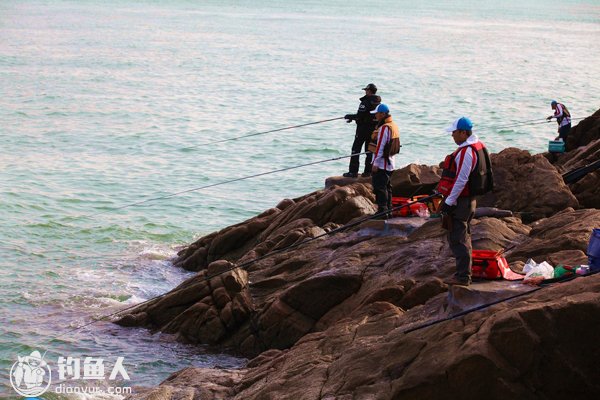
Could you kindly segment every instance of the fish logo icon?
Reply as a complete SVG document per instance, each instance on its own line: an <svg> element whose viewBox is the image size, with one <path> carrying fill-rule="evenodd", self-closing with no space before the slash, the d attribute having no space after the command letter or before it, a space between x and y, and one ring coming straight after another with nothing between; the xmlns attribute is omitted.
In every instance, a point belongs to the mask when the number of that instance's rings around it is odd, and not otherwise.
<svg viewBox="0 0 600 400"><path fill-rule="evenodd" d="M34 397L39 396L47 391L51 383L51 370L43 358L39 351L35 350L29 356L17 356L18 360L12 366L10 372L10 381L13 388L17 393L25 397Z"/></svg>

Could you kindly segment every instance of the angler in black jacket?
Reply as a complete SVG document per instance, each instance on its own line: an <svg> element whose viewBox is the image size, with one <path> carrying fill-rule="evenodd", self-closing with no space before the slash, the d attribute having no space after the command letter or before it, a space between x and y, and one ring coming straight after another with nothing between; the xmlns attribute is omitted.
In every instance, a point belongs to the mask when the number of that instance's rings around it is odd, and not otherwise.
<svg viewBox="0 0 600 400"><path fill-rule="evenodd" d="M380 96L376 96L377 88L373 83L369 83L364 89L366 95L360 98L361 103L356 114L348 114L344 117L348 123L354 120L357 125L355 137L352 147L352 154L361 153L364 145L364 151L366 152L372 134L376 127L377 123L370 112L376 108L381 102ZM359 155L351 157L349 165L349 172L343 174L344 177L357 177L360 164ZM362 176L371 176L372 153L368 153L366 157L364 171Z"/></svg>

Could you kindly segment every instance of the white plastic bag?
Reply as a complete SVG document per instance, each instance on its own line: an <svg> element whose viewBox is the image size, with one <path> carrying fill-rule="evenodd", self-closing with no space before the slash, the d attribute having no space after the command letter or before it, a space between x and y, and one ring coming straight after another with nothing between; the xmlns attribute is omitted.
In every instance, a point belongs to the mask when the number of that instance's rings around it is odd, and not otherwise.
<svg viewBox="0 0 600 400"><path fill-rule="evenodd" d="M533 259L529 259L522 270L525 274L525 280L532 278L538 277L542 277L545 279L550 279L554 277L554 268L549 264L545 261L539 264L537 264Z"/></svg>
<svg viewBox="0 0 600 400"><path fill-rule="evenodd" d="M417 216L423 218L428 218L430 217L430 213L428 209L429 208L418 208L416 211Z"/></svg>

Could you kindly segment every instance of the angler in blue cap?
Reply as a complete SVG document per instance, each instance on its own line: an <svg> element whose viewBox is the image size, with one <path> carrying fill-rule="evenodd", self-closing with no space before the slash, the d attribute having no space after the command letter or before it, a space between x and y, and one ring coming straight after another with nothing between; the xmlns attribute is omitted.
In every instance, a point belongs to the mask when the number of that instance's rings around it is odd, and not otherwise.
<svg viewBox="0 0 600 400"><path fill-rule="evenodd" d="M391 176L395 167L394 162L394 156L399 153L400 145L399 129L395 122L393 122L389 107L385 104L381 103L371 112L377 121L377 129L373 134L373 139L376 139L375 143L369 144L369 151L373 153L372 170L372 184L378 208L379 219L386 219L391 217L390 212L392 205L392 193Z"/></svg>
<svg viewBox="0 0 600 400"><path fill-rule="evenodd" d="M558 132L559 136L555 140L562 139L565 143L571 128L571 115L569 111L565 105L556 101L557 100L551 100L551 107L554 111L553 115L548 116L547 119L549 122L552 118L556 118L558 125Z"/></svg>
<svg viewBox="0 0 600 400"><path fill-rule="evenodd" d="M448 237L449 247L456 259L456 272L453 278L447 281L446 284L467 286L471 283L472 267L472 249L470 229L470 223L473 217L476 206L475 196L485 194L493 189L493 179L491 162L489 154L485 146L472 131L474 125L468 117L462 117L455 120L451 126L445 130L451 134L459 149L446 157L443 166L442 177L437 189L444 197L439 210L443 217L443 227L448 230Z"/></svg>

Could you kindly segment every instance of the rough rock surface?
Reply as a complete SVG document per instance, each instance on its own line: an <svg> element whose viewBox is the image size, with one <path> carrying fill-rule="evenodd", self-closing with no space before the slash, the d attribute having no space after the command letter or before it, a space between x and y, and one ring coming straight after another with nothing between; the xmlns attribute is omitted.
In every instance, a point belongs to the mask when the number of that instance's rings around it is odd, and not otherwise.
<svg viewBox="0 0 600 400"><path fill-rule="evenodd" d="M600 160L600 109L591 116L585 119L572 128L567 141L567 152L557 157L548 157L554 164L558 168L561 173L566 173ZM582 207L589 208L600 208L600 169L588 174L581 180L568 186L576 197Z"/></svg>
<svg viewBox="0 0 600 400"><path fill-rule="evenodd" d="M592 227L600 226L600 210L592 209L573 210L568 209L549 218L534 222L528 238L508 254L507 261L525 261L529 258L533 258L537 262L548 261L553 265L561 264L574 265L587 264L587 258L585 254L588 244Z"/></svg>
<svg viewBox="0 0 600 400"><path fill-rule="evenodd" d="M403 325L407 315L390 303L375 302L361 314L351 316L344 324L338 324L324 331L307 335L288 352L281 352L249 369L235 389L237 399L285 398L292 399L427 399L453 398L460 399L504 398L535 399L596 398L600 393L600 383L597 379L597 361L600 354L600 347L594 345L600 317L600 276L579 279L524 296L515 301L500 304L406 334Z"/></svg>
<svg viewBox="0 0 600 400"><path fill-rule="evenodd" d="M435 296L412 312L433 316L414 324L413 316L388 301L375 301L350 314L343 320L325 330L306 335L287 351L271 350L250 361L245 370L222 371L218 370L188 369L174 375L156 388L132 395L132 399L306 399L423 399L456 398L464 399L501 398L535 399L596 398L600 395L600 383L597 379L597 361L600 356L600 347L595 345L600 318L600 274L525 293L521 297L451 319L438 313L448 302L446 294ZM474 289L456 288L454 295L459 296Z"/></svg>
<svg viewBox="0 0 600 400"><path fill-rule="evenodd" d="M234 387L240 382L245 370L228 370L188 367L171 375L156 388L135 388L133 398L143 400L166 400L175 399L180 400L191 399L221 399L230 398L235 394Z"/></svg>
<svg viewBox="0 0 600 400"><path fill-rule="evenodd" d="M352 231L341 232L256 262L244 270L225 260L217 260L164 296L128 312L118 323L129 326L143 326L177 335L182 341L217 345L234 349L248 356L257 356L235 380L225 373L225 378L196 379L197 387L171 380L134 398L199 399L209 383L216 392L207 398L273 398L339 398L354 393L357 398L394 398L388 395L431 398L444 391L466 396L461 380L470 384L472 373L492 374L498 381L493 388L499 395L533 393L548 377L541 372L521 382L529 367L543 361L529 361L520 369L496 354L495 341L503 341L497 331L507 326L523 332L525 342L540 347L539 340L525 336L534 329L524 317L511 314L496 324L484 318L462 334L463 323L450 322L442 328L431 328L431 337L393 334L443 314L448 288L440 279L451 276L455 265L438 220L431 220L407 236L367 234L359 227ZM530 257L538 261L574 264L583 260L591 225L600 225L600 210L567 210L528 226L517 217L497 218L485 217L472 221L474 248L498 249L516 246L507 255L510 262L519 262ZM442 352L444 372L433 372L431 366L433 350ZM571 311L565 310L558 317L550 313L542 321L553 326ZM571 306L594 307L587 304L587 297L581 297ZM558 334L549 339L552 346L563 344ZM574 379L587 382L588 377L574 371ZM557 354L541 352L540 357L556 358ZM521 384L515 387L505 384L513 379ZM522 357L505 349L511 357ZM231 385L222 389L223 379ZM476 346L468 338L474 334ZM523 327L512 327L519 320ZM385 361L379 368L373 365Z"/></svg>
<svg viewBox="0 0 600 400"><path fill-rule="evenodd" d="M249 220L203 237L178 253L178 258L174 261L174 265L192 271L199 271L206 268L211 262L222 259L236 261L248 254L253 258L284 247L307 238L320 235L355 218L375 213L376 209L373 204L374 196L370 187L358 183L351 185L318 191L294 200L286 199L277 206Z"/></svg>
<svg viewBox="0 0 600 400"><path fill-rule="evenodd" d="M441 169L436 166L419 165L415 164L410 164L402 168L394 171L391 179L394 196L410 197L410 196L430 193L436 188L441 176ZM340 176L326 178L325 184L325 188L330 188L336 186L343 186L353 184L357 182L369 185L371 184L371 178L364 178L359 176L358 178L347 178Z"/></svg>
<svg viewBox="0 0 600 400"><path fill-rule="evenodd" d="M563 174L591 164L600 160L600 139L597 139L584 146L575 149L559 157L555 165ZM588 174L578 181L569 185L571 191L577 198L582 207L591 208L600 208L600 169ZM600 126L600 119L598 123Z"/></svg>
<svg viewBox="0 0 600 400"><path fill-rule="evenodd" d="M406 197L431 193L436 188L441 176L441 168L434 166L420 165L414 164L410 164L403 168L396 170L392 175L391 181L394 195Z"/></svg>
<svg viewBox="0 0 600 400"><path fill-rule="evenodd" d="M581 121L575 126L573 126L567 139L566 150L570 151L582 146L585 146L590 143L599 139L600 139L600 109L595 112L595 113Z"/></svg>
<svg viewBox="0 0 600 400"><path fill-rule="evenodd" d="M481 198L479 205L488 206L519 212L527 213L532 220L549 216L560 210L570 207L577 208L580 204L564 182L560 173L543 155L532 155L527 151L514 148L509 148L491 156L494 172L495 190Z"/></svg>

